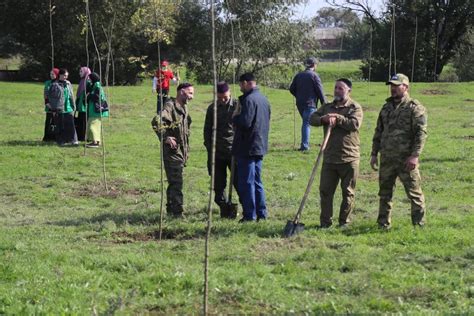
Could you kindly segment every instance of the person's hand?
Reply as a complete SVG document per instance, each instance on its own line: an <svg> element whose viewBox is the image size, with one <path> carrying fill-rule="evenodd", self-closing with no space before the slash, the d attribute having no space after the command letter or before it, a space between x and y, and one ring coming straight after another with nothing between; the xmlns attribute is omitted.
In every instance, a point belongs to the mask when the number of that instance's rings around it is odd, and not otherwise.
<svg viewBox="0 0 474 316"><path fill-rule="evenodd" d="M328 125L332 127L334 127L336 125L337 121L336 116L332 114L327 114L321 117L321 122L322 120L323 124Z"/></svg>
<svg viewBox="0 0 474 316"><path fill-rule="evenodd" d="M418 164L418 156L411 156L409 157L408 157L405 163L405 167L407 171L411 171L415 169Z"/></svg>
<svg viewBox="0 0 474 316"><path fill-rule="evenodd" d="M370 161L370 166L371 166L373 170L377 171L378 169L378 159L377 155L372 155Z"/></svg>
<svg viewBox="0 0 474 316"><path fill-rule="evenodd" d="M176 138L174 137L167 137L165 143L169 145L172 149L177 149L178 145L177 144Z"/></svg>

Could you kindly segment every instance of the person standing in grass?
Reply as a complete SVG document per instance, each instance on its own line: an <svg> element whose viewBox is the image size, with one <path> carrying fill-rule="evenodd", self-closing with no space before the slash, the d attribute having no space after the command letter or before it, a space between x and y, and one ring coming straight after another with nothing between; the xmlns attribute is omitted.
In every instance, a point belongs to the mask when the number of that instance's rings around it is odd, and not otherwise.
<svg viewBox="0 0 474 316"><path fill-rule="evenodd" d="M85 146L93 148L97 148L101 145L102 131L102 123L101 118L109 116L109 110L107 105L106 100L105 94L100 82L100 78L98 74L94 72L89 75L91 83L88 89L89 89L87 99L87 124L88 138L92 141Z"/></svg>
<svg viewBox="0 0 474 316"><path fill-rule="evenodd" d="M232 120L235 127L235 133L232 148L232 153L235 157L237 161L238 191L241 201L243 209L243 216L240 222L263 220L267 219L267 210L265 198L265 192L262 180L262 166L263 158L268 150L268 138L269 132L271 111L269 102L265 96L261 94L256 84L256 77L251 73L244 73L239 79L240 88L243 95L239 97L240 108L235 112Z"/></svg>
<svg viewBox="0 0 474 316"><path fill-rule="evenodd" d="M87 67L81 67L79 73L81 79L80 80L76 96L76 106L75 125L78 138L79 141L85 141L85 137L87 125L87 118L86 111L87 109L86 92L91 84L91 82L89 79L89 75L91 74L91 70Z"/></svg>
<svg viewBox="0 0 474 316"><path fill-rule="evenodd" d="M46 142L49 141L56 141L56 134L54 122L55 120L54 118L55 112L51 111L50 105L49 103L48 92L52 82L58 79L59 73L59 68L54 68L49 72L50 80L45 81L44 86L44 92L45 114L46 112L44 131L44 135L42 140Z"/></svg>
<svg viewBox="0 0 474 316"><path fill-rule="evenodd" d="M332 225L333 207L333 199L337 186L341 181L342 200L338 219L339 227L346 227L350 221L350 216L354 208L355 202L355 187L359 171L360 151L360 146L359 131L362 123L363 115L362 107L351 98L350 94L352 90L352 82L345 78L336 80L334 91L334 98L333 102L325 104L310 116L310 124L316 126L323 126L326 134L329 126L333 128L324 153L320 179L320 201L321 205L320 224L320 228L327 228Z"/></svg>
<svg viewBox="0 0 474 316"><path fill-rule="evenodd" d="M160 141L163 141L163 162L168 182L167 195L167 202L166 206L168 215L178 218L184 218L183 197L182 189L183 187L183 170L188 159L189 151L189 144L190 126L192 121L189 114L188 103L194 98L194 88L192 84L188 83L183 83L177 86L177 97L167 99L160 114L161 116L161 127L159 117L156 115L152 122L152 126Z"/></svg>
<svg viewBox="0 0 474 316"><path fill-rule="evenodd" d="M378 161L378 153L380 153L379 188L380 201L377 222L381 229L390 229L391 225L392 199L396 178L399 177L404 186L407 196L411 203L411 221L414 226L423 226L425 222L425 199L421 187L421 178L419 170L419 157L423 149L427 135L427 115L426 110L418 100L411 98L408 92L409 88L409 78L403 74L396 74L385 84L390 85L391 97L387 99L379 114L373 140L370 164L373 169L377 171Z"/></svg>
<svg viewBox="0 0 474 316"><path fill-rule="evenodd" d="M58 145L63 146L71 145L76 146L78 145L77 134L75 129L74 120L75 103L72 84L67 80L68 76L68 70L63 68L59 72L59 77L57 81L59 85L59 89L61 89L64 97L62 101L61 108L55 115L56 121L55 123L57 131L57 141ZM53 86L57 87L53 81L49 90L49 96L50 102L52 97Z"/></svg>
<svg viewBox="0 0 474 316"><path fill-rule="evenodd" d="M237 107L238 101L232 98L230 88L226 81L222 81L217 84L217 115L216 138L215 167L214 189L215 195L214 202L220 206L220 216L223 218L232 218L232 214L228 214L227 201L224 193L227 182L227 169L231 170L231 164L233 163L232 154L232 145L234 134L232 120L232 115ZM213 122L214 112L214 105L213 103L208 106L206 114L203 134L204 138L204 144L207 150L208 154L207 166L209 175L211 175L212 155ZM234 186L237 187L237 178L234 173Z"/></svg>
<svg viewBox="0 0 474 316"><path fill-rule="evenodd" d="M165 59L161 63L160 68L155 72L155 76L153 77L152 86L152 92L157 94L157 114L161 111L162 106L161 105L161 100L162 98L164 103L169 98L170 80L177 80L174 75L172 70L168 68L169 64Z"/></svg>
<svg viewBox="0 0 474 316"><path fill-rule="evenodd" d="M317 110L318 99L321 105L325 103L325 101L322 83L318 75L315 71L317 64L317 58L311 57L306 59L305 64L306 69L295 76L290 86L290 92L296 99L296 104L302 120L301 135L301 143L298 151L307 152L310 147L310 129L309 118L313 112Z"/></svg>

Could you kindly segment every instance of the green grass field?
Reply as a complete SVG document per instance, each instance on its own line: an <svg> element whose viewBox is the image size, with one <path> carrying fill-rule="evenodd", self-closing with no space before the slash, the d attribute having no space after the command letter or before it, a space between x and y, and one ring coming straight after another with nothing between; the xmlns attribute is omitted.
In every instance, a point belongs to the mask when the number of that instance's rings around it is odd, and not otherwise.
<svg viewBox="0 0 474 316"><path fill-rule="evenodd" d="M52 144L41 143L44 119L41 84L1 82L0 91L0 314L200 314L202 306L202 292L204 240L209 186L202 135L205 110L212 98L210 86L196 86L196 98L190 106L193 119L191 157L185 172L185 204L187 219L183 221L164 219L164 241L157 240L160 198L159 144L149 125L156 105L149 86L110 88L111 118L105 124L107 174L110 191L105 193L102 178L102 150L89 149L83 156L83 148L60 148ZM262 88L272 104L270 151L264 161L264 179L270 216L269 221L252 224L239 224L235 221L220 220L215 208L210 253L210 312L218 314L238 313L261 314L377 313L452 314L474 314L473 228L474 126L472 84L414 84L412 94L428 108L429 137L420 163L427 204L427 228L415 231L410 224L409 205L401 185L397 186L394 202L393 229L389 232L378 231L375 221L377 214L377 176L368 165L372 136L378 112L389 92L384 83L355 83L353 96L364 108L364 122L361 130L362 150L360 178L357 185L356 208L352 226L347 230L331 229L323 231L315 229L319 222L318 175L303 216L306 231L292 239L282 239L280 235L287 220L293 217L301 200L322 136L321 129L313 129L311 141L314 147L308 156L294 151L293 99L287 91ZM332 94L332 83L325 82L326 92ZM336 211L340 202L339 189L336 193ZM301 122L297 116L297 131Z"/></svg>

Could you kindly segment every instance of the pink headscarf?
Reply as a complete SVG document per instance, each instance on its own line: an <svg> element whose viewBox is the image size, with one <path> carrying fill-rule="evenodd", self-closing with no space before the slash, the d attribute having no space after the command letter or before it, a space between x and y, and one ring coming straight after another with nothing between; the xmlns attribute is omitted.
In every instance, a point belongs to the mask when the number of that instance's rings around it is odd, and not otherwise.
<svg viewBox="0 0 474 316"><path fill-rule="evenodd" d="M86 82L88 78L91 73L91 70L87 67L81 67L80 70L81 70L83 75L80 80L76 96L77 96L78 99L81 95L86 89Z"/></svg>
<svg viewBox="0 0 474 316"><path fill-rule="evenodd" d="M54 73L55 77L55 79L58 79L59 73L59 68L53 68L52 71Z"/></svg>

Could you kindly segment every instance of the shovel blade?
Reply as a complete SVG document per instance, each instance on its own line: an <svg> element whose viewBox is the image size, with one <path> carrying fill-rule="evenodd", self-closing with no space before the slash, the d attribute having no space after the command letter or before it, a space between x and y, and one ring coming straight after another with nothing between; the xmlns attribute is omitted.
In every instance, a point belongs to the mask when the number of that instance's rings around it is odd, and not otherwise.
<svg viewBox="0 0 474 316"><path fill-rule="evenodd" d="M304 230L304 226L306 226L302 223L294 223L296 222L292 220L288 220L286 225L284 229L283 236L287 238L288 238L301 232Z"/></svg>
<svg viewBox="0 0 474 316"><path fill-rule="evenodd" d="M233 219L237 218L238 208L238 204L232 203L225 203L220 205L220 212L221 218L232 219Z"/></svg>

